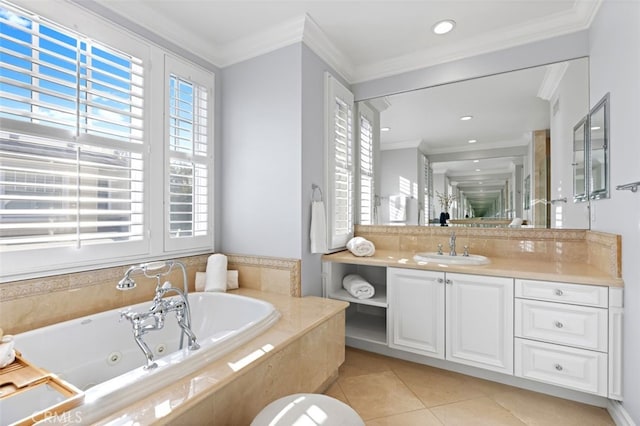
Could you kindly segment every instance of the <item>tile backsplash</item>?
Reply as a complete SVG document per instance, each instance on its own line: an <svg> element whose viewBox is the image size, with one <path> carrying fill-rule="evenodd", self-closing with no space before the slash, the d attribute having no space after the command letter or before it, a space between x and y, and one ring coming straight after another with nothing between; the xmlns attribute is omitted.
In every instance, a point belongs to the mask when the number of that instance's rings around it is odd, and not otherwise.
<svg viewBox="0 0 640 426"><path fill-rule="evenodd" d="M373 242L377 249L382 250L417 252L437 252L438 244L442 244L443 251L448 251L451 232L455 232L457 253L462 253L464 246L468 246L470 253L493 257L556 262L587 263L616 278L621 277L621 237L618 235L586 230L536 229L514 228L436 227L413 226L356 225L355 235L361 236Z"/></svg>
<svg viewBox="0 0 640 426"><path fill-rule="evenodd" d="M155 282L140 275L134 276L138 285L135 289L124 291L117 290L116 285L130 266L126 265L68 274L50 276L26 280L9 282L0 284L0 325L6 334L14 334L55 323L133 304L151 300L154 294ZM236 255L228 255L228 269L238 269L240 286L299 297L301 292L300 275L300 260L290 259ZM208 254L176 259L185 263L190 291L195 289L195 274L206 270ZM167 279L180 286L182 280L180 269L176 270Z"/></svg>

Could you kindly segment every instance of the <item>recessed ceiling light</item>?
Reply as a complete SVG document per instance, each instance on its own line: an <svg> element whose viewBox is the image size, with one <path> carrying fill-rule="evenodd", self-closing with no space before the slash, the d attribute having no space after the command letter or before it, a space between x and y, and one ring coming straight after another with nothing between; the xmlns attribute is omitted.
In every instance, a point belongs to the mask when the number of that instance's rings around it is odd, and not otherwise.
<svg viewBox="0 0 640 426"><path fill-rule="evenodd" d="M475 169L476 173L477 172L481 171L481 169Z"/></svg>
<svg viewBox="0 0 640 426"><path fill-rule="evenodd" d="M383 132L387 132L391 130L391 128L389 127L382 127L380 130Z"/></svg>
<svg viewBox="0 0 640 426"><path fill-rule="evenodd" d="M479 182L480 185L484 184L482 183L484 182Z"/></svg>
<svg viewBox="0 0 640 426"><path fill-rule="evenodd" d="M477 141L478 140L472 139L467 142L471 144L473 143L476 143Z"/></svg>
<svg viewBox="0 0 640 426"><path fill-rule="evenodd" d="M432 30L435 34L440 35L446 34L453 30L455 26L455 21L448 19L447 20L443 20L438 22L433 26Z"/></svg>
<svg viewBox="0 0 640 426"><path fill-rule="evenodd" d="M462 121L467 121L472 119L474 117L470 115L465 115L467 116L461 116L460 119Z"/></svg>
<svg viewBox="0 0 640 426"><path fill-rule="evenodd" d="M477 160L473 160L474 163L478 163L480 161L476 159Z"/></svg>

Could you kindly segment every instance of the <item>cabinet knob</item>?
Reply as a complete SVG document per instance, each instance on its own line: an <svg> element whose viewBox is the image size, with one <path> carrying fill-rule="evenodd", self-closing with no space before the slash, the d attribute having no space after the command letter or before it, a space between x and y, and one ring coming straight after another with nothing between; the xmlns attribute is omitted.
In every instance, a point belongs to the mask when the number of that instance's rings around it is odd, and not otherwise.
<svg viewBox="0 0 640 426"><path fill-rule="evenodd" d="M555 369L558 371L562 371L563 369L562 365L558 364L555 364Z"/></svg>
<svg viewBox="0 0 640 426"><path fill-rule="evenodd" d="M444 283L444 279L443 278L439 278L438 277L437 282L441 284L442 283Z"/></svg>
<svg viewBox="0 0 640 426"><path fill-rule="evenodd" d="M555 327L559 328L563 328L563 323L559 321L555 321L554 323Z"/></svg>
<svg viewBox="0 0 640 426"><path fill-rule="evenodd" d="M453 281L450 279L446 279L446 284L453 284Z"/></svg>
<svg viewBox="0 0 640 426"><path fill-rule="evenodd" d="M563 291L560 289L555 289L555 292L554 290L555 295L560 296L564 295L563 294Z"/></svg>

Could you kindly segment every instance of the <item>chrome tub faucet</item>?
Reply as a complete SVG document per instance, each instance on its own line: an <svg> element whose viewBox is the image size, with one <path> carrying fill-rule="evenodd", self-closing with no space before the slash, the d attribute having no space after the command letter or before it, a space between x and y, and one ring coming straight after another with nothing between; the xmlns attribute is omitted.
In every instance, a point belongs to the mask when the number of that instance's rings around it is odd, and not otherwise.
<svg viewBox="0 0 640 426"><path fill-rule="evenodd" d="M148 278L155 278L157 283L152 304L148 311L140 313L127 310L121 312L120 319L125 319L131 322L135 341L143 352L147 362L144 368L149 370L158 366L154 361L154 354L143 339L144 335L151 331L160 330L164 327L165 319L168 313L174 312L181 331L179 349L183 348L185 334L187 337L189 350L199 349L196 336L191 329L191 313L188 298L188 287L186 275L186 269L181 262L170 260L165 262L154 262L133 266L128 269L123 278L116 287L121 290L128 290L136 287L136 283L130 276L133 272L140 271ZM161 285L160 278L169 274L177 264L182 269L184 290L175 287L168 281ZM170 292L176 293L179 298L164 298Z"/></svg>

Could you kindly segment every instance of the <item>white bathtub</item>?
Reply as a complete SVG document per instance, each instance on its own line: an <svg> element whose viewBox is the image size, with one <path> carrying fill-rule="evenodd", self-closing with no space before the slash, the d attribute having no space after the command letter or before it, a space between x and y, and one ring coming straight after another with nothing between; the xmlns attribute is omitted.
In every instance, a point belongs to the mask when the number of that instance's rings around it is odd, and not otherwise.
<svg viewBox="0 0 640 426"><path fill-rule="evenodd" d="M149 332L143 338L153 351L158 367L150 370L144 369L145 357L133 338L131 323L126 320L120 321L120 312L126 308L140 313L146 311L151 303L147 302L80 318L26 332L15 336L16 348L21 351L24 358L36 365L56 374L64 380L85 391L85 403L78 410L82 411L83 422L92 421L133 402L199 369L263 332L275 323L280 315L270 303L238 295L222 293L190 293L189 298L192 317L192 329L201 347L197 350L179 349L180 330L173 313L168 314L163 330Z"/></svg>

